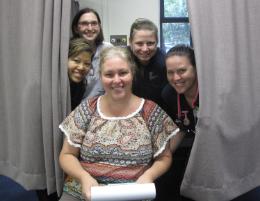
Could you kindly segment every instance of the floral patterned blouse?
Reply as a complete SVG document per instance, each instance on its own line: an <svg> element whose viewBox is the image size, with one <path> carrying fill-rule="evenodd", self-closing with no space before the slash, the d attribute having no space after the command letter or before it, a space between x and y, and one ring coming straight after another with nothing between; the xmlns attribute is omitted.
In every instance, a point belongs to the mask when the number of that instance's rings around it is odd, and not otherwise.
<svg viewBox="0 0 260 201"><path fill-rule="evenodd" d="M179 130L169 116L157 105L152 101L142 99L140 106L135 112L125 117L106 117L100 110L100 97L93 97L95 98L86 99L73 111L64 120L59 127L65 134L70 145L80 148L80 153L79 160L84 169L91 175L101 184L131 182L135 182L138 178L147 169L151 166L155 157L162 153L165 148L167 143ZM81 199L81 186L78 181L68 176L64 185L64 192Z"/></svg>

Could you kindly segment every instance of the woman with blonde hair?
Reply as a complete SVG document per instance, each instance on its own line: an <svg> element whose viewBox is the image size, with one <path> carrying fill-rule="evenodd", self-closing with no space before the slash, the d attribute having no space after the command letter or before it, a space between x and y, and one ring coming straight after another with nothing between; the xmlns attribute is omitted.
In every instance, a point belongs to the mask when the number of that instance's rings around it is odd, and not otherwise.
<svg viewBox="0 0 260 201"><path fill-rule="evenodd" d="M86 99L61 123L60 128L66 136L60 156L60 162L61 166L68 176L64 185L64 192L61 200L77 200L82 199L91 200L91 187L103 184L133 182L142 183L151 183L167 171L171 164L171 159L170 140L172 145L177 146L176 139L180 135L179 130L169 116L154 102L143 98L138 97L132 93L132 83L136 67L127 49L118 47L106 48L101 54L100 67L100 79L105 91L104 95L99 96Z"/></svg>

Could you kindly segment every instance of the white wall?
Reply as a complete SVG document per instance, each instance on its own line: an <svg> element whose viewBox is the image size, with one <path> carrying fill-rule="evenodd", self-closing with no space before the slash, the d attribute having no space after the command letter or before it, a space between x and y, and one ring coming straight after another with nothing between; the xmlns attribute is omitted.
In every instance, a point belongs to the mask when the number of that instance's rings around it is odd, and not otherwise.
<svg viewBox="0 0 260 201"><path fill-rule="evenodd" d="M143 17L148 18L154 22L159 28L160 13L159 6L159 0L79 0L80 8L89 7L95 9L100 15L102 21L102 25L105 38L106 41L109 41L111 35L127 35L127 39L128 38L131 25L136 18Z"/></svg>

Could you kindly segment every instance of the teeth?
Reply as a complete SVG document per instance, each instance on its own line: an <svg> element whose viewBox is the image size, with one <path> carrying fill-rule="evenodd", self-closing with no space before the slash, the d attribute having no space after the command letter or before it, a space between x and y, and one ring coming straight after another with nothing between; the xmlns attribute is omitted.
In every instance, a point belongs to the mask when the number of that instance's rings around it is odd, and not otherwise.
<svg viewBox="0 0 260 201"><path fill-rule="evenodd" d="M117 90L122 90L124 88L122 86L118 86L116 87L112 87L112 89Z"/></svg>
<svg viewBox="0 0 260 201"><path fill-rule="evenodd" d="M83 75L79 73L74 73L75 76L82 77Z"/></svg>

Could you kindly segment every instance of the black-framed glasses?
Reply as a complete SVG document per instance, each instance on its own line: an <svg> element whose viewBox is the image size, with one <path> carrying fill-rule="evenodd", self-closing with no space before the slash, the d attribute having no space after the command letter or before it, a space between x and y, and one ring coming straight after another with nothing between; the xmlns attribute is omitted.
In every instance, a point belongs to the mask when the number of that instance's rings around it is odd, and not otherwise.
<svg viewBox="0 0 260 201"><path fill-rule="evenodd" d="M98 21L80 21L82 22L78 22L78 25L82 27L88 27L90 25L93 27L99 26L97 25L99 24Z"/></svg>

